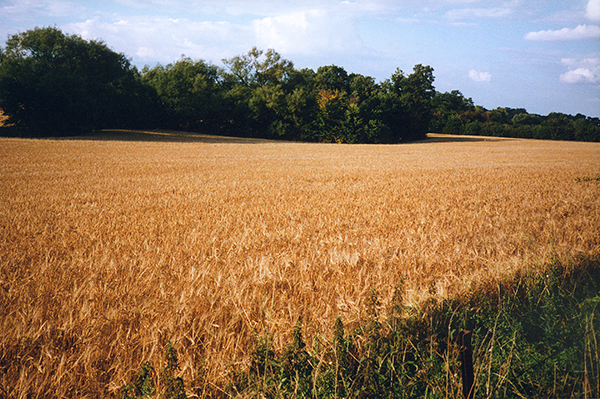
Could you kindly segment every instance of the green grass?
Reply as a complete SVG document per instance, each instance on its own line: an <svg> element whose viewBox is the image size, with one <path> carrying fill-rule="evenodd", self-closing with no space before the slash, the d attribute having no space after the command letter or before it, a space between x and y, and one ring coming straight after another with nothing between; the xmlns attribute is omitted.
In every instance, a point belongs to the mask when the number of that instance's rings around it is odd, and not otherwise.
<svg viewBox="0 0 600 399"><path fill-rule="evenodd" d="M598 175L594 177L586 176L582 177L584 178L576 178L576 180L574 180L578 183L587 182L595 182L600 183L600 175Z"/></svg>
<svg viewBox="0 0 600 399"><path fill-rule="evenodd" d="M382 309L377 293L371 289L366 302L368 318L359 328L348 331L339 317L335 322L331 341L316 337L310 348L304 340L300 320L294 327L291 343L279 353L275 352L270 335L256 336L250 364L243 368L232 367L228 386L216 387L201 378L187 384L189 397L341 398L462 398L462 389L460 332L469 331L472 338L474 385L474 398L592 398L600 396L600 351L598 345L600 326L600 256L576 258L567 264L554 261L540 272L521 271L500 281L485 281L458 297L440 300L432 296L420 306L404 306L403 301L403 283L399 282L387 309ZM183 381L175 377L178 356L170 344L167 349L167 365L160 374L160 398L184 398ZM159 380L150 364L142 364L140 371L123 390L123 398L146 398L154 396L156 389L149 379Z"/></svg>

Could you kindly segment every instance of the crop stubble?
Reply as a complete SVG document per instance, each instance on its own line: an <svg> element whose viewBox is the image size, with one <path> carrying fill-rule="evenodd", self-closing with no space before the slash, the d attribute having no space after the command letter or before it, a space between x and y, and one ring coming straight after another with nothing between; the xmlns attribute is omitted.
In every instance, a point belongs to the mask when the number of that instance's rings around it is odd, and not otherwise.
<svg viewBox="0 0 600 399"><path fill-rule="evenodd" d="M100 392L115 394L144 360L162 365L164 347L170 339L180 351L181 374L189 381L203 360L212 382L224 381L229 365L246 362L253 335L271 331L276 348L282 346L297 319L304 322L307 338L321 333L327 340L337 315L350 327L362 320L367 290L377 289L384 307L399 279L405 278L410 302L419 302L432 288L438 296L452 294L477 281L546 262L554 256L564 259L579 253L595 253L600 247L600 183L575 179L600 173L600 144L517 140L497 140L464 142L428 142L397 146L341 145L260 142L250 143L210 143L0 139L0 330L0 363L6 372L0 378L0 389L12 395L21 393L94 395Z"/></svg>

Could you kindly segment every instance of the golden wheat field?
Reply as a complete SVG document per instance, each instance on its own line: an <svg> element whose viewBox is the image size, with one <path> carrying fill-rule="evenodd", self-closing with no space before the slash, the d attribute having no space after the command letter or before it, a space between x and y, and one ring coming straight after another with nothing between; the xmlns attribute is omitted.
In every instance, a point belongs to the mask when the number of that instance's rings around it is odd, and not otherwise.
<svg viewBox="0 0 600 399"><path fill-rule="evenodd" d="M164 363L164 347L170 340L178 351L182 376L190 382L201 364L206 368L211 385L225 382L229 368L245 364L254 335L272 332L275 348L287 338L297 320L302 320L308 338L320 334L327 340L337 315L351 326L362 321L366 292L376 288L383 306L391 297L393 287L404 277L408 291L406 300L418 304L431 289L440 297L456 293L483 279L494 278L523 267L533 268L555 257L566 259L579 253L597 253L600 248L600 183L583 177L600 175L600 143L434 137L419 143L399 145L339 145L215 139L133 133L125 139L114 136L65 140L0 139L0 397L114 397L145 360L159 367Z"/></svg>

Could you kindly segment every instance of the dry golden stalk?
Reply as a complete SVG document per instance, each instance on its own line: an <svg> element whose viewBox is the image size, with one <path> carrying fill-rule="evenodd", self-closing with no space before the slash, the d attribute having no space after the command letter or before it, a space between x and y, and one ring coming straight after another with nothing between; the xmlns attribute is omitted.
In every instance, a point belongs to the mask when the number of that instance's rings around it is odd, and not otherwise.
<svg viewBox="0 0 600 399"><path fill-rule="evenodd" d="M211 139L204 143L165 134L150 141L0 139L0 396L15 397L53 394L86 397L116 394L145 360L164 367L164 348L169 340L178 348L182 376L190 382L204 359L208 381L218 384L225 380L229 365L246 363L253 335L271 331L276 349L283 346L298 319L303 320L306 341L316 333L330 334L337 315L350 327L364 319L366 291L376 288L384 305L391 298L394 286L404 277L408 302L420 302L431 286L439 295L450 295L475 281L546 262L553 256L563 259L580 252L589 254L600 249L600 184L575 181L579 177L597 175L600 170L600 144L496 139L460 142L441 140L396 146L303 144Z"/></svg>

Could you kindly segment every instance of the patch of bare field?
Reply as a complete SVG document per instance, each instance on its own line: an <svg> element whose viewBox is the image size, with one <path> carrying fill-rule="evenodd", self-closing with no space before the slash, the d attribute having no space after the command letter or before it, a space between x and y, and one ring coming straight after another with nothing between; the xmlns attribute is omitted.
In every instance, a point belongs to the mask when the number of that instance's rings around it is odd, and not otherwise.
<svg viewBox="0 0 600 399"><path fill-rule="evenodd" d="M533 268L555 257L566 259L579 253L596 253L600 247L600 183L575 179L600 174L600 143L455 138L438 136L424 142L404 145L334 145L264 142L249 143L213 142L0 139L0 397L61 396L91 397L116 395L144 360L162 368L166 343L171 340L179 352L182 377L191 382L203 361L211 383L224 383L229 369L246 363L254 335L272 331L275 347L281 347L298 319L303 321L307 338L321 333L327 340L337 315L351 328L364 318L366 294L372 287L379 292L384 307L395 285L404 277L410 302L419 303L431 288L440 296L456 293L483 279L498 277L519 268Z"/></svg>

